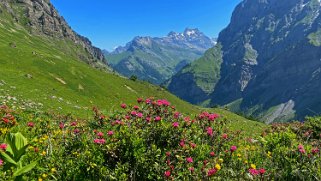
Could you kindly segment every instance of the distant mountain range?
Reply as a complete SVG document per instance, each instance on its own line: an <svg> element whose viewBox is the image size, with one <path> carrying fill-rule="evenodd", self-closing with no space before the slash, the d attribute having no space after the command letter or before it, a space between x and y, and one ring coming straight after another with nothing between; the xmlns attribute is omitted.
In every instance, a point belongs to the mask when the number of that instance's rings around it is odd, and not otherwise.
<svg viewBox="0 0 321 181"><path fill-rule="evenodd" d="M112 52L103 51L108 62L117 72L128 77L134 75L140 79L149 81L156 84L160 84L162 83L180 70L185 66L203 55L206 50L214 46L216 40L208 37L203 33L197 29L190 29L188 28L182 33L171 32L165 37L160 38L156 37L136 37L130 42L123 47L118 47Z"/></svg>
<svg viewBox="0 0 321 181"><path fill-rule="evenodd" d="M321 111L321 11L320 0L291 0L287 1L273 0L245 0L238 5L233 13L230 24L220 33L216 47L210 50L206 55L180 71L167 83L169 90L182 98L191 102L211 106L217 105L226 106L235 111L255 116L268 123L296 119L302 120L306 115L319 115Z"/></svg>

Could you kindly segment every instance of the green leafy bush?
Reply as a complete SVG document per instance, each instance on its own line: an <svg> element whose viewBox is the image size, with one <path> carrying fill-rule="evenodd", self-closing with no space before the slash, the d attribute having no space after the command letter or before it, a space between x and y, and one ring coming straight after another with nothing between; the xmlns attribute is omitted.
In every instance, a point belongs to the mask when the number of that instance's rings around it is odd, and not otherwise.
<svg viewBox="0 0 321 181"><path fill-rule="evenodd" d="M6 164L4 166L3 171L11 173L11 176L17 180L21 180L23 174L28 172L30 171L36 166L37 162L35 161L27 165L24 165L24 157L26 157L26 150L28 146L28 142L26 138L20 133L11 133L7 135L5 142L1 146L0 156Z"/></svg>

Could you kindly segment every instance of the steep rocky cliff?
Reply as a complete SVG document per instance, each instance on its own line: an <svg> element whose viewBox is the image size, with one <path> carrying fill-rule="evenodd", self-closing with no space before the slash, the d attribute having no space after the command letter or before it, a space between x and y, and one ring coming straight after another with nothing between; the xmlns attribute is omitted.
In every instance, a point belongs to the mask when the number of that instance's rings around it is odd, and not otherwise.
<svg viewBox="0 0 321 181"><path fill-rule="evenodd" d="M101 50L93 46L89 39L78 34L71 28L62 16L60 16L58 12L49 0L0 0L0 10L10 16L12 18L2 18L3 21L12 21L11 23L19 24L28 30L35 35L46 36L50 38L59 39L76 44L82 47L82 51L78 52L78 56L81 60L86 62L94 66L103 66L105 63L105 59L103 54Z"/></svg>
<svg viewBox="0 0 321 181"><path fill-rule="evenodd" d="M233 13L230 24L220 34L217 41L222 45L222 49L223 61L219 71L220 79L216 85L214 91L208 96L211 99L210 106L217 105L227 106L236 111L245 113L249 115L253 115L269 123L275 121L286 121L292 119L298 119L302 120L306 115L316 115L321 113L321 81L321 11L320 0L245 0L238 5ZM217 72L209 70L208 74L217 74ZM208 84L213 84L210 80ZM191 79L189 82L195 81ZM212 60L220 58L217 57ZM196 76L188 75L192 77Z"/></svg>
<svg viewBox="0 0 321 181"><path fill-rule="evenodd" d="M320 42L321 18L320 11L321 9L319 0L293 0L289 1L269 0L246 0L238 5L232 16L231 22L227 28L221 32L219 37L218 42L222 43L224 55L223 57L224 61L221 68L221 77L212 96L212 103L223 105L242 100L237 109L262 118L267 122L278 121L282 121L294 118L302 119L305 115L312 115L320 113L321 109L321 98L317 98L319 93L321 93L320 72L321 63Z"/></svg>

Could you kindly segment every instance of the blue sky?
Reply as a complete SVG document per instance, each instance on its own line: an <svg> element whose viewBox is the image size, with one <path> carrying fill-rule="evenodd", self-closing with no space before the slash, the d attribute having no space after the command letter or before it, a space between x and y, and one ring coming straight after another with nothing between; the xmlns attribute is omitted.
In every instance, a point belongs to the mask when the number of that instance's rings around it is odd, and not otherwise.
<svg viewBox="0 0 321 181"><path fill-rule="evenodd" d="M166 35L171 31L182 32L186 27L193 28L198 28L207 35L211 37L217 37L218 33L228 24L233 10L241 0L50 0L73 29L80 34L87 37L92 41L94 45L102 49L112 50L116 46L125 44L131 40L136 36L144 36L161 37Z"/></svg>

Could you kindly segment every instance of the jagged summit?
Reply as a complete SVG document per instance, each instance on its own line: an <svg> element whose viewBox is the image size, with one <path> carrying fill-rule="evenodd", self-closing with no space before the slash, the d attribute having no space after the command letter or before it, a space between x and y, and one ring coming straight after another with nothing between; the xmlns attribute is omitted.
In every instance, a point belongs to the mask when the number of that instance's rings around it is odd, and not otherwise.
<svg viewBox="0 0 321 181"><path fill-rule="evenodd" d="M187 28L183 31L185 32L180 33L176 32L173 31L169 32L167 36L170 37L175 37L179 36L184 37L189 37L193 36L195 37L200 36L204 36L204 35L200 30L196 28L195 29L189 28Z"/></svg>

